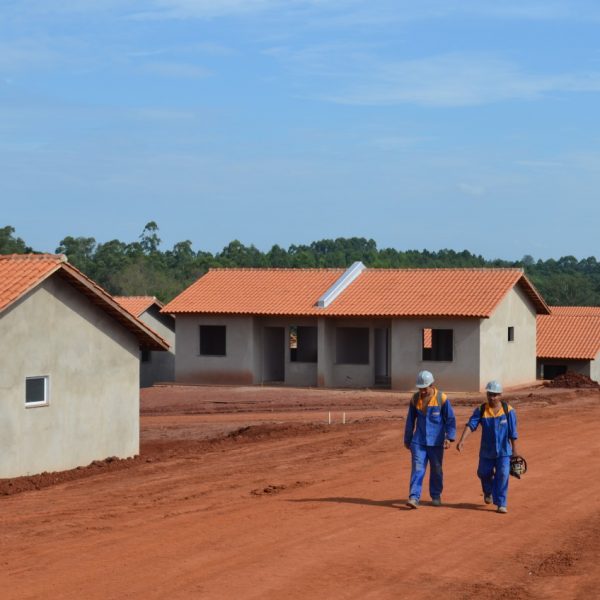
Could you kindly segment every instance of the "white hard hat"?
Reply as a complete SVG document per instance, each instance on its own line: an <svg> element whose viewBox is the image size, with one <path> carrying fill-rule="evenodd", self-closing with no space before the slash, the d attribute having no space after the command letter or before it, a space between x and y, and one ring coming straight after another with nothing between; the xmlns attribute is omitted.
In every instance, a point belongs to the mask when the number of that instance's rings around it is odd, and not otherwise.
<svg viewBox="0 0 600 600"><path fill-rule="evenodd" d="M416 388L425 388L429 386L434 383L434 378L431 372L426 370L423 370L418 373L416 381Z"/></svg>
<svg viewBox="0 0 600 600"><path fill-rule="evenodd" d="M501 394L503 391L501 383L495 380L491 380L487 385L486 388L486 392L487 392L495 394Z"/></svg>

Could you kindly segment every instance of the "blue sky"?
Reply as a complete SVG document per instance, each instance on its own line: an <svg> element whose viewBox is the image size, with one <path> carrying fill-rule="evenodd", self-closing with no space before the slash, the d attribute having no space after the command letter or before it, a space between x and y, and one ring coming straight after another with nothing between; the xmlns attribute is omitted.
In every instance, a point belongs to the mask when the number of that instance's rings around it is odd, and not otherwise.
<svg viewBox="0 0 600 600"><path fill-rule="evenodd" d="M61 0L0 0L0 226L9 225L34 248L51 252L66 235L134 241L149 220L158 222L164 249L188 238L195 248L216 252L234 238L263 249L326 238L360 236L376 239L379 248L469 250L489 258L597 256L600 218L600 3L590 1L384 0Z"/></svg>

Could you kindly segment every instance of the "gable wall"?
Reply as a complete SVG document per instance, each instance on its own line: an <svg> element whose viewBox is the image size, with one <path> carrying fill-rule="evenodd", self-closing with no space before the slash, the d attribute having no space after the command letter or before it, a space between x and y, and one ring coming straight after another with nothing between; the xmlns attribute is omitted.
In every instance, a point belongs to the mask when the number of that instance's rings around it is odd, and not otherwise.
<svg viewBox="0 0 600 600"><path fill-rule="evenodd" d="M501 381L505 387L533 383L536 378L536 314L535 309L528 298L517 285L503 299L490 318L482 320L481 335L481 371L480 388L484 389L488 381L495 379ZM515 341L508 342L508 326L514 326Z"/></svg>
<svg viewBox="0 0 600 600"><path fill-rule="evenodd" d="M135 337L60 278L51 277L19 301L0 316L0 338L4 352L0 372L0 478L68 469L111 456L123 458L139 453L139 349ZM50 406L25 408L25 377L44 375L50 376Z"/></svg>
<svg viewBox="0 0 600 600"><path fill-rule="evenodd" d="M175 323L173 318L168 315L161 314L157 306L153 305L138 318L146 324L168 342L170 346L169 351L150 351L150 361L140 363L140 387L146 387L150 386L156 382L163 382L174 381L175 373Z"/></svg>

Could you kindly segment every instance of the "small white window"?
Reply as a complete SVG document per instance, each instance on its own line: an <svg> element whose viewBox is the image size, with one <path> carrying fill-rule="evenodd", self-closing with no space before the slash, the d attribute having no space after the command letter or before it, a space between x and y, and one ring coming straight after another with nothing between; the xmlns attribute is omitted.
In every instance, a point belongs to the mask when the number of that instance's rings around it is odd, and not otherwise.
<svg viewBox="0 0 600 600"><path fill-rule="evenodd" d="M25 403L26 407L45 406L49 404L49 376L38 376L36 377L30 377L26 378Z"/></svg>

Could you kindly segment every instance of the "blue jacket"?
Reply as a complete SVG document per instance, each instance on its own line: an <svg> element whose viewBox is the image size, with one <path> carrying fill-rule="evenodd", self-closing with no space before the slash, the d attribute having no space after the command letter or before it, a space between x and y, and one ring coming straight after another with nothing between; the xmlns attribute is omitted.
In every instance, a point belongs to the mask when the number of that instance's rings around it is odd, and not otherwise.
<svg viewBox="0 0 600 600"><path fill-rule="evenodd" d="M415 394L410 404L406 421L404 439L405 444L413 443L428 446L443 446L445 438L453 442L456 435L456 422L455 415L449 400L444 393L433 388L434 392L425 408L421 399ZM441 410L437 399L438 393L441 397Z"/></svg>
<svg viewBox="0 0 600 600"><path fill-rule="evenodd" d="M491 408L487 402L482 416L480 407L476 408L466 425L474 432L481 423L482 431L480 450L480 456L484 458L494 459L499 457L512 455L512 447L509 440L518 438L516 413L512 407L508 404L508 418L501 405L495 413Z"/></svg>

